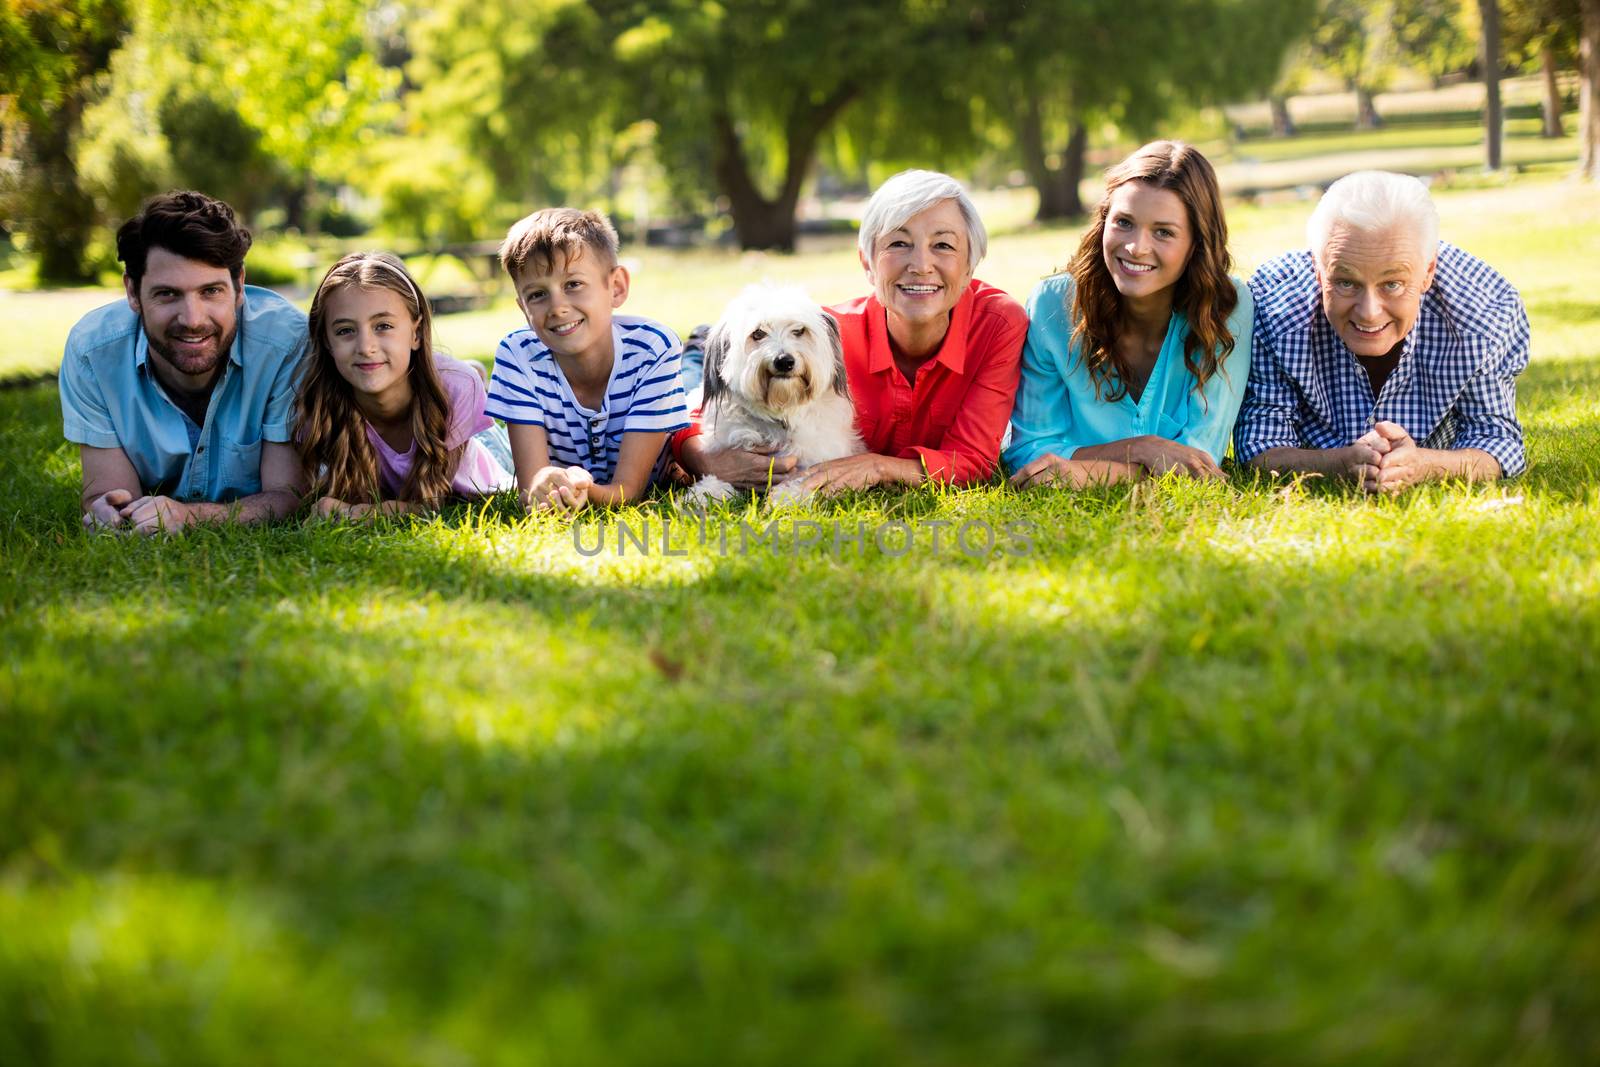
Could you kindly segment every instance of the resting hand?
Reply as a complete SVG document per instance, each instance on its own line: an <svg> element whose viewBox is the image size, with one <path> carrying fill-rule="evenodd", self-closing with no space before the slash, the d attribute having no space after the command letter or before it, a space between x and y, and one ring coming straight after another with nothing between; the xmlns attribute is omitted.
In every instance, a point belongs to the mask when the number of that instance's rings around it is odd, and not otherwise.
<svg viewBox="0 0 1600 1067"><path fill-rule="evenodd" d="M763 489L780 481L795 468L798 459L792 455L778 455L771 451L732 449L710 450L706 435L698 435L688 439L681 448L683 466L697 476L713 476L739 489Z"/></svg>
<svg viewBox="0 0 1600 1067"><path fill-rule="evenodd" d="M188 506L167 496L156 495L141 497L122 506L118 512L134 531L144 535L153 535L159 533L177 534L192 521L192 512Z"/></svg>
<svg viewBox="0 0 1600 1067"><path fill-rule="evenodd" d="M1422 450L1402 427L1392 422L1378 422L1370 433L1380 435L1386 446L1381 453L1376 477L1371 485L1365 486L1369 491L1395 493L1428 477L1429 469Z"/></svg>
<svg viewBox="0 0 1600 1067"><path fill-rule="evenodd" d="M573 466L564 468L551 466L538 471L524 497L524 506L534 510L578 511L587 506L589 491L595 484L592 476L583 467Z"/></svg>
<svg viewBox="0 0 1600 1067"><path fill-rule="evenodd" d="M1067 459L1053 453L1047 453L1016 471L1009 479L1010 484L1017 489L1024 489L1045 485L1078 489L1094 484L1110 484L1137 476L1138 468L1130 464L1105 460L1079 460Z"/></svg>
<svg viewBox="0 0 1600 1067"><path fill-rule="evenodd" d="M86 529L91 532L115 532L120 530L127 521L120 510L134 499L132 493L124 489L113 489L93 499L81 518Z"/></svg>
<svg viewBox="0 0 1600 1067"><path fill-rule="evenodd" d="M1130 458L1152 474L1158 476L1174 470L1189 476L1204 479L1220 479L1225 477L1217 462L1204 450L1157 436L1151 435L1135 439L1134 446L1129 451Z"/></svg>
<svg viewBox="0 0 1600 1067"><path fill-rule="evenodd" d="M830 495L849 490L862 490L891 481L901 480L889 469L893 461L887 457L873 453L864 453L823 462L809 469L799 484L799 492L803 495L814 493Z"/></svg>

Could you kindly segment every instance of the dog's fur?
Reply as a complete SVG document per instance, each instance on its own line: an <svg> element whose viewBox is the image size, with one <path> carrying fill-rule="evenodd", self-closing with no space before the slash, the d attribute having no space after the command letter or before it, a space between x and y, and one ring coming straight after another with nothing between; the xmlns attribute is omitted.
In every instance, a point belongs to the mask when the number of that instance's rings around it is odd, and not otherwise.
<svg viewBox="0 0 1600 1067"><path fill-rule="evenodd" d="M749 287L731 302L709 336L706 346L702 422L709 449L770 450L797 458L796 467L783 481L792 487L810 466L866 451L855 425L839 331L833 318L798 289L758 285ZM713 476L705 476L692 489L695 499L724 499L736 492L731 485ZM791 491L781 495L792 498L799 494Z"/></svg>

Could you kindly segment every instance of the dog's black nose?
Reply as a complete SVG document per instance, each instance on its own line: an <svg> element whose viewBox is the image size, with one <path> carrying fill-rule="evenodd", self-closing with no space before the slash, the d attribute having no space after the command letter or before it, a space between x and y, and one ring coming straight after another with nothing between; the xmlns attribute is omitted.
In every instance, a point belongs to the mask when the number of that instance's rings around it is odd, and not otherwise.
<svg viewBox="0 0 1600 1067"><path fill-rule="evenodd" d="M795 360L793 356L788 354L783 354L776 358L773 363L774 369L781 373L787 373L792 371L795 366Z"/></svg>

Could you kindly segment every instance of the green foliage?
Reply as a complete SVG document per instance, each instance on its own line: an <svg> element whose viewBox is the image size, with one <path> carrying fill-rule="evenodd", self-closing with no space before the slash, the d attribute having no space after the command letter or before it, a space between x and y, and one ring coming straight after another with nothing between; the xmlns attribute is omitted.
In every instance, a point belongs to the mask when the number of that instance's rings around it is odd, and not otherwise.
<svg viewBox="0 0 1600 1067"><path fill-rule="evenodd" d="M1386 88L1393 76L1397 52L1393 28L1395 0L1324 0L1310 38L1313 58L1341 80L1347 88L1373 94Z"/></svg>
<svg viewBox="0 0 1600 1067"><path fill-rule="evenodd" d="M370 147L363 182L364 191L380 200L380 221L395 236L404 238L404 243L421 242L428 245L475 240L492 236L500 221L492 178L470 153L439 135L432 137L391 138Z"/></svg>
<svg viewBox="0 0 1600 1067"><path fill-rule="evenodd" d="M41 282L89 281L95 272L85 255L94 223L94 205L80 183L71 158L90 78L104 68L123 31L126 15L123 0L34 0L26 4L7 3L0 15L0 144L11 160L0 158L0 215L34 255Z"/></svg>
<svg viewBox="0 0 1600 1067"><path fill-rule="evenodd" d="M1445 75L1465 70L1476 58L1481 27L1475 0L1395 0L1393 10L1395 44L1398 54L1403 60L1437 81Z"/></svg>
<svg viewBox="0 0 1600 1067"><path fill-rule="evenodd" d="M158 0L136 0L132 32L102 81L102 97L87 115L85 135L77 149L79 165L108 217L126 217L145 196L175 186L198 188L226 200L249 217L270 204L297 197L312 183L336 181L347 173L373 129L389 119L398 75L380 68L369 51L365 31L366 3L342 0L303 4L277 3L243 4L206 0L198 4Z"/></svg>
<svg viewBox="0 0 1600 1067"><path fill-rule="evenodd" d="M1518 65L1533 69L1538 67L1541 50L1547 46L1551 49L1553 60L1562 65L1575 64L1578 56L1578 43L1581 15L1579 0L1500 0L1502 34L1508 58Z"/></svg>

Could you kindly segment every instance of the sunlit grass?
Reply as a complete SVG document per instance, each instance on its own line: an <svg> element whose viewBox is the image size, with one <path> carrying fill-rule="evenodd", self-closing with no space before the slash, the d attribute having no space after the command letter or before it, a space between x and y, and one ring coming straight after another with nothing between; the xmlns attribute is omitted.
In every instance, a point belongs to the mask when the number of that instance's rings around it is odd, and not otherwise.
<svg viewBox="0 0 1600 1067"><path fill-rule="evenodd" d="M0 394L0 1063L1177 1063L1580 1063L1600 1050L1600 778L1600 546L1600 365L1592 304L1600 209L1580 186L1530 180L1440 194L1446 234L1505 270L1528 298L1536 355L1518 390L1531 470L1506 484L1430 486L1383 500L1317 481L1154 482L1075 493L1004 488L867 493L778 513L741 500L697 514L664 497L578 519L517 516L507 500L370 526L291 523L150 541L84 537L77 522L78 466L50 386ZM641 255L633 304L685 328L698 316L690 282L792 270L824 300L861 291L852 252L845 244L791 258ZM1021 230L997 238L989 276L1018 290L1073 243L1071 229ZM1243 270L1298 239L1305 206L1239 206L1232 216Z"/></svg>

